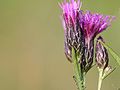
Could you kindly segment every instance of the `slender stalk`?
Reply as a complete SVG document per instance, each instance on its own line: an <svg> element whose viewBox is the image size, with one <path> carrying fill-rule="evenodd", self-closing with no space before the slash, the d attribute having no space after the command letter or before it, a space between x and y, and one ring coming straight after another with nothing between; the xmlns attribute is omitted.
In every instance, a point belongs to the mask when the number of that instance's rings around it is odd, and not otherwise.
<svg viewBox="0 0 120 90"><path fill-rule="evenodd" d="M80 67L80 65L79 61L77 57L77 54L76 54L74 49L72 49L72 56L74 69L75 77L76 84L78 88L78 90L85 90L85 75L82 71Z"/></svg>
<svg viewBox="0 0 120 90"><path fill-rule="evenodd" d="M78 90L85 90L85 76L82 72L80 75L77 75L77 71L74 70L76 79L76 84L78 88Z"/></svg>
<svg viewBox="0 0 120 90"><path fill-rule="evenodd" d="M80 77L81 75L81 84L80 82L81 86L81 89L79 90L85 90L85 73L81 73Z"/></svg>
<svg viewBox="0 0 120 90"><path fill-rule="evenodd" d="M98 90L102 90L101 89L103 78L102 79L103 73L103 69L99 69L99 75L98 86Z"/></svg>

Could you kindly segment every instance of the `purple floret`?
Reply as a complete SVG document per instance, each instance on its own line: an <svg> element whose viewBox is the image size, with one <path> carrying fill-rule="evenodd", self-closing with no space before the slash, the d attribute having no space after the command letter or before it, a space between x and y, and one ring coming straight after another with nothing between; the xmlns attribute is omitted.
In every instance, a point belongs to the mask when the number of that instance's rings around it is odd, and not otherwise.
<svg viewBox="0 0 120 90"><path fill-rule="evenodd" d="M81 26L84 31L83 31L85 34L85 38L89 39L88 40L94 37L106 29L110 24L113 18L114 17L108 16L107 16L100 14L97 13L93 14L89 11L84 12L86 13L82 12L79 13L81 13L80 16Z"/></svg>

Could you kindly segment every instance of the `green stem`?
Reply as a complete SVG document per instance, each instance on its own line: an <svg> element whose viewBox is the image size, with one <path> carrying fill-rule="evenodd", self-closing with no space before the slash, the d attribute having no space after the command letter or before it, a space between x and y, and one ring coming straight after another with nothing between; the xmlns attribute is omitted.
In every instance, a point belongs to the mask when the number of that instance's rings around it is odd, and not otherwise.
<svg viewBox="0 0 120 90"><path fill-rule="evenodd" d="M76 84L78 88L78 90L85 90L85 75L81 73L81 75L77 76L79 75L75 75L76 79ZM75 72L76 74L76 71Z"/></svg>
<svg viewBox="0 0 120 90"><path fill-rule="evenodd" d="M81 84L80 82L81 86L81 90L85 90L85 73L81 73Z"/></svg>
<svg viewBox="0 0 120 90"><path fill-rule="evenodd" d="M98 86L98 90L102 90L101 89L103 78L102 79L103 73L103 69L99 69L99 75Z"/></svg>
<svg viewBox="0 0 120 90"><path fill-rule="evenodd" d="M82 71L80 67L81 67L79 61L77 57L77 55L74 49L72 49L72 57L74 68L75 78L76 84L78 88L78 90L85 90L85 75Z"/></svg>

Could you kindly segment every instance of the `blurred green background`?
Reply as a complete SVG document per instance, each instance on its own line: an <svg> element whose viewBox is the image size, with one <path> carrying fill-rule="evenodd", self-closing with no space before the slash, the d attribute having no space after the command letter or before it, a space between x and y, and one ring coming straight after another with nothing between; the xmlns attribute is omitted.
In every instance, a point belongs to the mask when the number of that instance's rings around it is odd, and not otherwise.
<svg viewBox="0 0 120 90"><path fill-rule="evenodd" d="M0 0L0 90L77 90L76 86L72 77L73 75L73 71L72 64L68 62L64 54L63 34L63 30L60 18L60 15L62 12L58 5L58 2L62 2L64 0L58 0L60 1L54 0ZM85 10L91 10L92 12L96 12L116 16L116 18L109 29L102 33L107 43L120 55L120 0L82 0L83 4L82 9ZM108 78L104 80L102 88L102 90L117 90L120 86L120 69L117 65L117 64L111 56L110 60L110 64L114 67L118 67L117 68ZM87 76L87 89L85 90L96 90L97 86L97 83L98 75L96 67L92 68Z"/></svg>

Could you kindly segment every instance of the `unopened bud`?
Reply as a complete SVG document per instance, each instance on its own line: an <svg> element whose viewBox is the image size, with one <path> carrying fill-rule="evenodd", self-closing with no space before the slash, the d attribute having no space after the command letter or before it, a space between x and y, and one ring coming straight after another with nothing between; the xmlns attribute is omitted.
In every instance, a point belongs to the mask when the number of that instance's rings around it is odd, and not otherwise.
<svg viewBox="0 0 120 90"><path fill-rule="evenodd" d="M96 57L95 55L96 59L96 63L98 67L98 68L103 69L105 69L108 65L108 61L109 61L107 49L101 44L101 42L105 43L102 37L100 35L97 39L96 46Z"/></svg>

